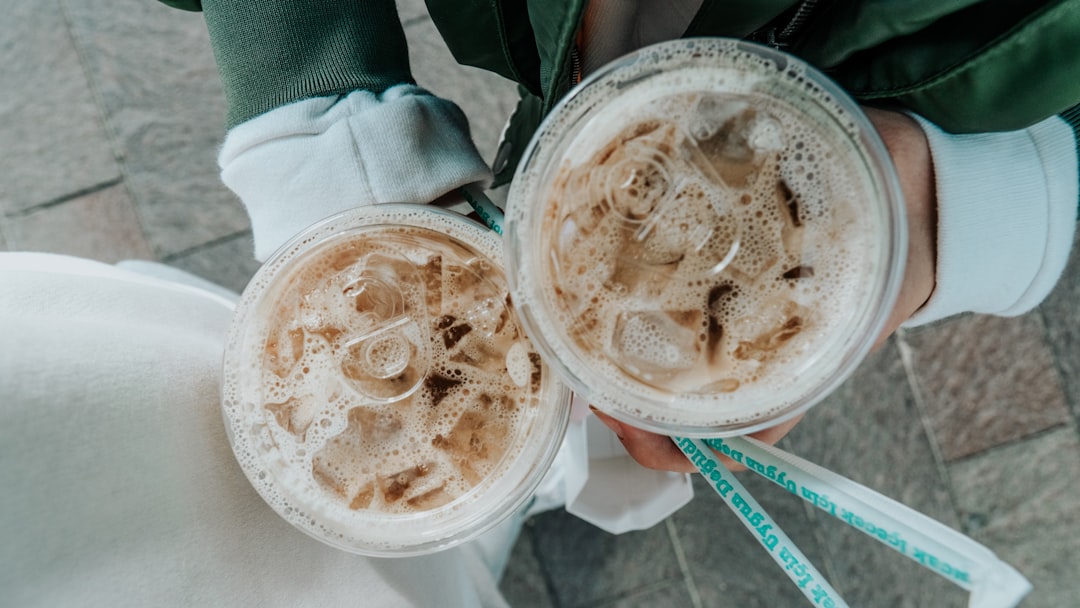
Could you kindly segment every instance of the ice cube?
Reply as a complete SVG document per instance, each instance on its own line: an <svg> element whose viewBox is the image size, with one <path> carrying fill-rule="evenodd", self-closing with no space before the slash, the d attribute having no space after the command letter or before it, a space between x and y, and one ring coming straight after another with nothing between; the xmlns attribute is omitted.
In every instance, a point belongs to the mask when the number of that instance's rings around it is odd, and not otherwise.
<svg viewBox="0 0 1080 608"><path fill-rule="evenodd" d="M406 502L410 509L416 511L421 511L435 509L448 503L453 498L446 490L446 484L444 483L422 492L407 499Z"/></svg>
<svg viewBox="0 0 1080 608"><path fill-rule="evenodd" d="M706 350L709 364L714 366L722 362L721 357L723 350L723 340L725 332L722 320L727 310L730 306L730 301L738 295L738 290L730 283L725 282L713 286L710 290L707 297L707 312L708 318L707 327Z"/></svg>
<svg viewBox="0 0 1080 608"><path fill-rule="evenodd" d="M304 354L305 334L303 329L294 321L285 323L271 330L271 334L266 343L264 359L265 365L273 374L283 379L292 375L292 371Z"/></svg>
<svg viewBox="0 0 1080 608"><path fill-rule="evenodd" d="M542 359L538 353L534 352L529 352L529 360L531 364L531 372L529 380L530 391L535 395L539 393L542 379Z"/></svg>
<svg viewBox="0 0 1080 608"><path fill-rule="evenodd" d="M803 254L805 235L805 229L802 218L802 203L801 198L790 186L784 178L778 178L776 188L776 196L780 211L779 216L782 222L781 236L784 252L792 259L799 259Z"/></svg>
<svg viewBox="0 0 1080 608"><path fill-rule="evenodd" d="M679 371L688 369L694 365L700 356L702 346L699 338L703 327L701 310L675 311L650 310L620 313L616 321L611 343L615 360L628 371L649 383L668 378Z"/></svg>
<svg viewBox="0 0 1080 608"><path fill-rule="evenodd" d="M360 406L350 409L347 415L347 426L341 433L329 439L316 458L333 462L358 461L366 454L390 451L406 440L402 434L403 423L393 410L375 406Z"/></svg>
<svg viewBox="0 0 1080 608"><path fill-rule="evenodd" d="M782 151L786 146L786 140L783 127L779 121L766 114L759 114L749 127L748 144L757 154Z"/></svg>
<svg viewBox="0 0 1080 608"><path fill-rule="evenodd" d="M348 411L346 428L339 434L331 438L314 455L312 461L312 473L321 487L347 501L352 509L366 508L373 499L375 478L372 459L374 455L400 449L407 440L402 431L402 422L392 410L380 408L357 407Z"/></svg>
<svg viewBox="0 0 1080 608"><path fill-rule="evenodd" d="M703 95L699 100L694 109L688 116L686 125L689 132L695 139L701 141L710 139L740 116L745 114L752 109L747 101L718 95Z"/></svg>
<svg viewBox="0 0 1080 608"><path fill-rule="evenodd" d="M620 260L609 280L609 285L618 293L622 295L636 294L651 297L659 296L670 281L674 272L678 267L681 258L673 260L668 264L650 264L637 259L627 257Z"/></svg>
<svg viewBox="0 0 1080 608"><path fill-rule="evenodd" d="M444 347L448 352L453 350L464 337L472 331L473 327L469 323L460 321L455 317L451 315L444 315L436 321L436 326L440 333Z"/></svg>
<svg viewBox="0 0 1080 608"><path fill-rule="evenodd" d="M295 397L291 397L282 403L268 403L264 406L273 416L278 425L284 430L298 439L303 441L313 420L316 408L311 403L305 404L305 400Z"/></svg>
<svg viewBox="0 0 1080 608"><path fill-rule="evenodd" d="M438 434L432 441L433 446L447 453L468 483L475 484L479 483L483 477L502 457L506 449L510 428L507 419L485 412L471 409L463 412L447 435Z"/></svg>
<svg viewBox="0 0 1080 608"><path fill-rule="evenodd" d="M805 329L811 314L810 310L793 301L776 298L753 312L738 319L733 323L738 342L734 352L734 358L741 360L753 360L764 362L776 355L780 350Z"/></svg>
<svg viewBox="0 0 1080 608"><path fill-rule="evenodd" d="M495 336L497 332L504 327L509 314L503 305L503 298L495 297L485 297L475 301L463 314L464 320L482 337L489 340Z"/></svg>
<svg viewBox="0 0 1080 608"><path fill-rule="evenodd" d="M488 262L477 257L463 264L453 263L444 261L443 266L441 294L443 314L462 318L474 304L487 298L503 298L503 293L492 285L485 277L493 272Z"/></svg>
<svg viewBox="0 0 1080 608"><path fill-rule="evenodd" d="M764 163L768 158L783 149L782 131L779 124L769 116L759 113L757 109L745 101L724 99L716 96L705 96L699 102L689 129L691 136L683 142L682 147L687 158L714 181L718 176L721 184L734 188L741 189L753 186Z"/></svg>
<svg viewBox="0 0 1080 608"><path fill-rule="evenodd" d="M462 378L457 376L447 375L437 372L432 372L424 379L423 386L430 400L432 407L437 407L448 395L453 389L464 382Z"/></svg>
<svg viewBox="0 0 1080 608"><path fill-rule="evenodd" d="M379 477L379 482L383 497L386 502L391 503L401 500L414 486L418 486L434 469L434 463L420 463L394 473Z"/></svg>
<svg viewBox="0 0 1080 608"><path fill-rule="evenodd" d="M349 426L354 431L359 428L363 442L385 445L399 438L399 434L402 429L402 422L392 410L381 408L374 408L361 406L350 410L348 416Z"/></svg>
<svg viewBox="0 0 1080 608"><path fill-rule="evenodd" d="M442 257L438 255L433 255L418 269L423 279L425 302L427 306L427 314L429 318L435 318L442 314L442 287L443 280Z"/></svg>
<svg viewBox="0 0 1080 608"><path fill-rule="evenodd" d="M504 299L485 298L476 302L464 312L467 322L445 315L436 326L442 334L442 340L448 360L458 364L466 375L479 379L496 380L490 376L507 376L506 361L507 351L513 344L517 334L516 329L509 321L509 311L503 304Z"/></svg>

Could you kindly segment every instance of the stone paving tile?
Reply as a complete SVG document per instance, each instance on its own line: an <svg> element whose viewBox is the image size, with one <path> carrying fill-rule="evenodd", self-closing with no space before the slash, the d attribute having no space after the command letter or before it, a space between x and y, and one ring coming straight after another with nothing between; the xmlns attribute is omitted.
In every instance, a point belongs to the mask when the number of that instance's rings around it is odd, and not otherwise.
<svg viewBox="0 0 1080 608"><path fill-rule="evenodd" d="M771 608L777 606L800 606L805 601L799 589L788 578L763 547L708 484L699 476L694 477L695 497L689 504L672 516L680 544L683 549L692 581L699 594L703 606L738 606ZM739 473L739 481L818 569L825 570L825 562L810 521L801 501L769 481L748 472Z"/></svg>
<svg viewBox="0 0 1080 608"><path fill-rule="evenodd" d="M1039 308L1039 312L1044 320L1047 336L1062 382L1074 421L1080 421L1080 317L1077 313L1077 304L1080 300L1080 230L1075 237L1069 262L1057 286Z"/></svg>
<svg viewBox="0 0 1080 608"><path fill-rule="evenodd" d="M507 565L507 569L500 583L500 589L509 605L515 608L555 608L548 589L547 582L539 561L536 557L533 536L534 532L532 524L527 521L513 549Z"/></svg>
<svg viewBox="0 0 1080 608"><path fill-rule="evenodd" d="M242 233L188 253L166 259L168 264L185 270L235 292L240 294L261 265L252 256L252 242L250 233Z"/></svg>
<svg viewBox="0 0 1080 608"><path fill-rule="evenodd" d="M646 590L661 582L682 580L677 558L664 525L660 524L647 530L615 535L609 534L560 509L533 517L533 537L542 566L552 581L556 604L564 608L592 606L602 601L627 596L636 591Z"/></svg>
<svg viewBox="0 0 1080 608"><path fill-rule="evenodd" d="M998 556L1018 569L1034 585L1034 591L1022 605L1026 608L1075 606L1080 596L1080 578L1077 574L1077 559L1080 554L1080 444L1072 425L951 464L949 468L960 512L971 536L991 548Z"/></svg>
<svg viewBox="0 0 1080 608"><path fill-rule="evenodd" d="M0 136L4 149L0 157L0 212L15 212L119 179L120 173L101 118L57 0L6 3L0 25L0 48L4 49L4 59L0 64Z"/></svg>
<svg viewBox="0 0 1080 608"><path fill-rule="evenodd" d="M781 445L787 450L909 506L955 529L959 526L950 502L947 483L936 464L895 340L890 340L882 349L865 360L850 379L825 400L814 407ZM833 574L832 584L852 606L936 606L965 605L961 590L836 518L814 508L813 519Z"/></svg>
<svg viewBox="0 0 1080 608"><path fill-rule="evenodd" d="M498 75L471 67L458 65L443 42L430 20L423 20L405 28L409 43L411 67L417 83L433 93L457 103L466 114L473 139L483 157L490 164L494 157L497 141L505 122L513 111L517 101L516 85Z"/></svg>
<svg viewBox="0 0 1080 608"><path fill-rule="evenodd" d="M111 263L126 259L153 259L153 255L143 236L138 218L126 189L120 184L59 204L35 210L29 213L7 218L5 229L12 250L40 251L73 255Z"/></svg>
<svg viewBox="0 0 1080 608"><path fill-rule="evenodd" d="M105 119L123 159L125 179L141 215L149 242L159 256L171 255L248 228L248 219L239 201L222 185L216 164L216 151L224 136L225 99L201 15L169 8L159 2L142 0L114 0L92 3L63 0L76 44L80 50L93 87L98 91Z"/></svg>
<svg viewBox="0 0 1080 608"><path fill-rule="evenodd" d="M969 593L912 560L864 534L857 532L840 520L820 513L817 517L820 526L818 532L839 573L835 578L835 587L850 606L893 606L911 608L930 606L937 608L964 608L968 605Z"/></svg>
<svg viewBox="0 0 1080 608"><path fill-rule="evenodd" d="M684 581L674 581L662 585L656 588L643 591L609 602L600 603L595 605L596 608L647 608L670 607L692 607L692 600Z"/></svg>
<svg viewBox="0 0 1080 608"><path fill-rule="evenodd" d="M903 340L910 348L912 369L929 413L931 426L945 459L949 461L980 452L1063 423L1069 418L1062 385L1038 315L1031 314L1015 318L1004 318L981 315L967 316L904 333Z"/></svg>

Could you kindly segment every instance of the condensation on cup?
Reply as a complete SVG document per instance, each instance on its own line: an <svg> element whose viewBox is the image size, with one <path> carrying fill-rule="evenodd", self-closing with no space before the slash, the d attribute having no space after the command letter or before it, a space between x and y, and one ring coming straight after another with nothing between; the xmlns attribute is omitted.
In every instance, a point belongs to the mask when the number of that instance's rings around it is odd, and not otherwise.
<svg viewBox="0 0 1080 608"><path fill-rule="evenodd" d="M501 521L524 503L550 466L563 437L569 416L569 392L546 367L527 339L509 301L498 236L459 214L417 205L382 205L349 211L315 225L284 246L259 271L245 291L231 327L225 354L222 408L231 445L247 477L270 506L293 525L321 541L354 553L384 556L416 555L440 550L468 540Z"/></svg>
<svg viewBox="0 0 1080 608"><path fill-rule="evenodd" d="M906 230L900 188L883 143L857 105L824 76L795 58L759 45L726 39L691 39L658 44L621 58L594 73L553 109L526 151L509 193L505 242L511 292L526 329L543 356L574 390L617 419L665 434L717 436L751 433L798 415L837 387L865 356L883 326L898 292L906 249Z"/></svg>

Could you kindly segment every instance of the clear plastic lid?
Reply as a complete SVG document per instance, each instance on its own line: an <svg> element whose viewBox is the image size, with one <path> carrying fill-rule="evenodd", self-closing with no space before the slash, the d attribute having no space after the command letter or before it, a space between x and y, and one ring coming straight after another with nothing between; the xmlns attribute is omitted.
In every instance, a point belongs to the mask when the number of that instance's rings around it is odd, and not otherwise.
<svg viewBox="0 0 1080 608"><path fill-rule="evenodd" d="M891 308L901 277L906 238L901 197L891 162L879 137L857 106L821 74L792 57L758 45L724 39L693 39L657 44L618 60L589 77L552 111L526 151L509 194L505 232L511 290L528 332L546 359L574 389L612 416L655 431L691 436L745 433L775 424L809 407L842 381L867 352Z"/></svg>
<svg viewBox="0 0 1080 608"><path fill-rule="evenodd" d="M417 205L382 205L355 210L327 219L290 241L259 271L245 291L232 326L226 350L223 413L235 453L250 480L267 502L288 521L320 540L349 551L377 555L408 555L440 550L473 537L513 512L538 484L559 447L569 416L568 391L550 373L526 338L510 305L497 235L458 214Z"/></svg>

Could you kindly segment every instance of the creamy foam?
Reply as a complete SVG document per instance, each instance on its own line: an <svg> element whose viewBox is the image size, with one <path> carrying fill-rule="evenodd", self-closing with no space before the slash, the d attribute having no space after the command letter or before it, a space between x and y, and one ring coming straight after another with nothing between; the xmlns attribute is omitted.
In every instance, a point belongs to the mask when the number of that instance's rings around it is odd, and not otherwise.
<svg viewBox="0 0 1080 608"><path fill-rule="evenodd" d="M559 392L523 333L509 304L502 268L494 263L500 251L498 241L466 220L414 210L387 220L411 225L377 225L327 238L301 241L254 279L249 318L230 340L223 404L237 455L256 487L277 511L307 532L355 550L378 552L433 542L484 522L485 513L522 498L520 487L545 466L558 441Z"/></svg>
<svg viewBox="0 0 1080 608"><path fill-rule="evenodd" d="M519 175L511 195L508 225L525 233L510 258L519 266L515 294L549 347L602 407L659 422L697 426L740 425L785 409L835 370L849 344L866 325L860 320L879 294L889 243L877 202L882 196L867 167L852 117L796 65L780 66L730 42L700 42L677 51L659 50L623 67L618 77L588 85L546 124L531 169ZM659 406L646 410L630 395L643 396ZM701 60L672 69L657 69L690 58ZM542 214L531 214L526 205L542 205Z"/></svg>

